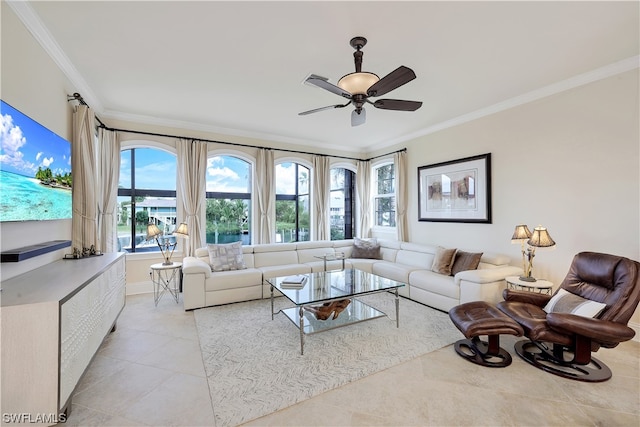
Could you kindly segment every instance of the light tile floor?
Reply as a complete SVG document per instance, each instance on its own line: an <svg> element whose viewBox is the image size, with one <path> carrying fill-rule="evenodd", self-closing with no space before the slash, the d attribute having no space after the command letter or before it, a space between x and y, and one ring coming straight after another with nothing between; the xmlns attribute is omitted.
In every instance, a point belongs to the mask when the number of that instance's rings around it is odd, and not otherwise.
<svg viewBox="0 0 640 427"><path fill-rule="evenodd" d="M513 351L514 336L502 337L501 345L514 355L512 365L503 369L484 368L465 361L449 346L248 423L249 426L509 426L640 426L640 342L626 342L613 349L602 349L595 355L613 370L613 379L603 383L590 384L564 379L536 369L520 359ZM155 308L152 295L128 296L126 306L119 319L117 330L108 336L78 386L72 400L72 411L67 426L209 426L214 425L213 412L192 311L188 312L169 298L163 298Z"/></svg>

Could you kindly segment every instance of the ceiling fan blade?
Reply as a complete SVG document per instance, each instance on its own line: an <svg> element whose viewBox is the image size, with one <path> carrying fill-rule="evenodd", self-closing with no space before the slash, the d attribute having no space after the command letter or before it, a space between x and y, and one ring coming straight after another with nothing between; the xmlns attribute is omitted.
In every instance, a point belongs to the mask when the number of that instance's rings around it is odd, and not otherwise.
<svg viewBox="0 0 640 427"><path fill-rule="evenodd" d="M351 125L352 127L361 125L365 123L366 121L366 110L363 108L361 108L359 114L357 110L353 110L353 111L351 115Z"/></svg>
<svg viewBox="0 0 640 427"><path fill-rule="evenodd" d="M312 75L306 79L305 82L309 83L343 97L351 100L352 95L348 92L333 84L328 82L326 79L313 75Z"/></svg>
<svg viewBox="0 0 640 427"><path fill-rule="evenodd" d="M352 103L350 102L349 102L345 104L340 104L323 107L310 110L298 113L298 115L306 115L326 110L330 109L341 108L345 107L350 104Z"/></svg>
<svg viewBox="0 0 640 427"><path fill-rule="evenodd" d="M381 96L403 85L416 78L415 73L409 67L401 66L381 79L369 88L367 92L368 96Z"/></svg>
<svg viewBox="0 0 640 427"><path fill-rule="evenodd" d="M422 106L422 102L416 101L399 100L391 99L380 99L373 102L374 107L381 109L391 110L406 111L415 111Z"/></svg>

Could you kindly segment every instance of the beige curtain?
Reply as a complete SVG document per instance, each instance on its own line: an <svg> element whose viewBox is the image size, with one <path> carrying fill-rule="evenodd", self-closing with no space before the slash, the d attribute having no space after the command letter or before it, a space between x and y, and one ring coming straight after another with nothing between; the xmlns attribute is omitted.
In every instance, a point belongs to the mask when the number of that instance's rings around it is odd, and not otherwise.
<svg viewBox="0 0 640 427"><path fill-rule="evenodd" d="M399 241L409 241L407 214L408 196L408 182L407 159L407 154L405 150L394 153L395 172L396 222L396 227L397 237Z"/></svg>
<svg viewBox="0 0 640 427"><path fill-rule="evenodd" d="M180 199L185 217L184 221L177 221L187 223L189 237L185 242L184 256L194 256L196 249L206 245L204 228L201 224L201 213L205 202L206 192L207 143L185 139L179 139L177 146L177 177L180 190Z"/></svg>
<svg viewBox="0 0 640 427"><path fill-rule="evenodd" d="M256 243L272 243L274 239L274 232L273 228L275 215L275 167L273 150L269 149L259 148L256 159L256 168L255 187L257 190L256 194L258 202L259 217Z"/></svg>
<svg viewBox="0 0 640 427"><path fill-rule="evenodd" d="M313 168L314 178L313 182L314 212L314 228L315 240L330 240L329 210L330 198L330 160L328 156L313 155Z"/></svg>
<svg viewBox="0 0 640 427"><path fill-rule="evenodd" d="M96 163L94 133L95 128L94 124L95 118L93 111L85 105L80 105L75 108L73 115L72 162L73 177L72 196L72 208L73 212L72 223L72 242L73 248L82 251L93 246L97 250L98 240L97 213L96 184Z"/></svg>
<svg viewBox="0 0 640 427"><path fill-rule="evenodd" d="M98 130L98 160L97 165L98 175L98 195L97 199L98 217L98 231L99 243L98 248L102 253L114 252L118 251L117 238L117 196L120 168L120 154L121 146L118 133L101 128Z"/></svg>
<svg viewBox="0 0 640 427"><path fill-rule="evenodd" d="M364 238L369 237L370 230L371 202L370 195L371 169L369 161L357 161L356 184L356 193L359 206L359 211L357 227L357 237Z"/></svg>

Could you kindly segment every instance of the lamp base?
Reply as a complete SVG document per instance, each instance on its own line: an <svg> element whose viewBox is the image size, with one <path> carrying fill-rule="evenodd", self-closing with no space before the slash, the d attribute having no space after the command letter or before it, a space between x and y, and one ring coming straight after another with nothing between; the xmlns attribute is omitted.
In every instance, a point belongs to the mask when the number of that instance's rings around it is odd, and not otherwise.
<svg viewBox="0 0 640 427"><path fill-rule="evenodd" d="M532 277L521 276L520 275L519 280L527 282L536 282L537 280L536 278Z"/></svg>
<svg viewBox="0 0 640 427"><path fill-rule="evenodd" d="M166 261L161 264L165 266L172 265L173 265L173 262L171 261Z"/></svg>

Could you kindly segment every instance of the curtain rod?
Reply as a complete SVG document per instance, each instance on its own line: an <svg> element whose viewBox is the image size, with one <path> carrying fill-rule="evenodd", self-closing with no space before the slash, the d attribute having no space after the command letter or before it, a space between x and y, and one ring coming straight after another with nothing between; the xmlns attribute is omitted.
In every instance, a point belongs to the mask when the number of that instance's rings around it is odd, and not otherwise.
<svg viewBox="0 0 640 427"><path fill-rule="evenodd" d="M82 105L86 106L90 108L90 106L85 102L83 98L80 94L76 92L77 93L73 93L73 95L67 95L67 102L73 101L77 101ZM100 126L106 128L105 124L99 119L97 115L94 114L95 119L100 123Z"/></svg>
<svg viewBox="0 0 640 427"><path fill-rule="evenodd" d="M142 131L113 128L107 126L95 116L97 121L100 123L100 127L110 131L119 132L125 132L129 133L153 136L188 139L192 141L197 141L235 146L247 148L252 148L261 149L259 148L270 149L276 151L310 155L315 155L358 161L368 161L400 152L407 151L407 149L403 148L395 151L383 154L366 159L361 159L352 157L335 155L330 155L303 151L287 149L264 147L254 145L230 142L204 139L173 135ZM68 101L75 100L79 101L83 105L89 106L78 92L71 95L67 95Z"/></svg>

